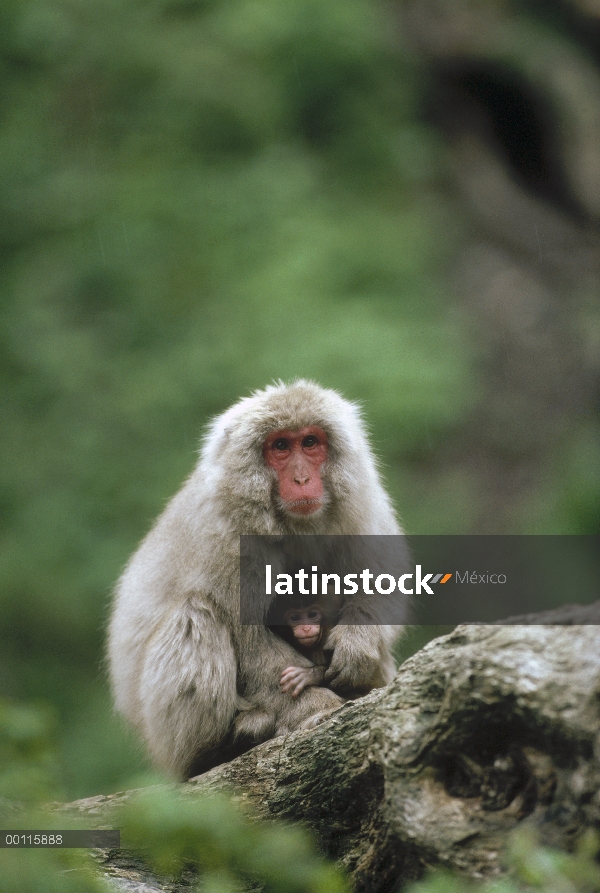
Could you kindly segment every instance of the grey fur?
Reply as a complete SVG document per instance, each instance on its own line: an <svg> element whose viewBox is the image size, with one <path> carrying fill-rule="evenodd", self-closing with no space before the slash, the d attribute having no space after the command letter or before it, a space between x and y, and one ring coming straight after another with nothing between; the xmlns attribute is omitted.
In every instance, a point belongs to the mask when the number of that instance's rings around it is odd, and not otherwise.
<svg viewBox="0 0 600 893"><path fill-rule="evenodd" d="M278 690L281 671L292 664L310 666L310 662L264 626L242 626L239 621L239 534L396 534L401 532L388 497L381 484L359 409L335 392L301 379L290 385L276 384L239 401L209 425L196 469L159 518L129 562L117 586L110 625L108 652L115 707L137 728L157 766L178 777L219 762L231 751L232 742L250 744L312 724L343 701L330 687L308 687L296 700ZM275 472L264 463L261 445L272 430L287 428L295 430L308 425L320 425L329 437L329 456L322 470L328 503L312 516L287 515L278 503ZM395 672L389 649L399 630L396 626L337 626L330 632L326 647L334 650L325 683L341 691L349 687L368 688L388 683ZM354 623L365 609L355 603L349 609Z"/></svg>

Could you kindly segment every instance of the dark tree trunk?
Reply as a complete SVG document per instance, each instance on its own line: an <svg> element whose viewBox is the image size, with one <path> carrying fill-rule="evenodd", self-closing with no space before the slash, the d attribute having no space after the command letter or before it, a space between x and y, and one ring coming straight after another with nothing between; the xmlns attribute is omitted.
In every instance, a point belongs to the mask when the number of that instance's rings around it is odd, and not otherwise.
<svg viewBox="0 0 600 893"><path fill-rule="evenodd" d="M439 188L452 208L459 245L449 277L458 297L457 306L477 346L479 395L467 419L454 434L428 456L415 456L414 471L433 492L444 492L444 481L462 475L470 494L470 516L456 519L458 533L548 532L595 533L598 528L598 488L593 472L585 472L578 457L598 447L598 395L600 384L599 316L600 262L600 18L597 5L586 0L561 0L545 3L449 0L401 0L393 5L399 25L397 35L399 51L421 67L424 84L424 114L441 134L448 179ZM552 528L552 509L557 503L562 507Z"/></svg>

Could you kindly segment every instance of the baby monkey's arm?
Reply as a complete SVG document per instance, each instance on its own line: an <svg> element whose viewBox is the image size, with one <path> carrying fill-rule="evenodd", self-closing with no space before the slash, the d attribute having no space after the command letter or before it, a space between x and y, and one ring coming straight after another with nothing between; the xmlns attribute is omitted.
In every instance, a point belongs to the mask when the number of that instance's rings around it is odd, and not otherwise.
<svg viewBox="0 0 600 893"><path fill-rule="evenodd" d="M295 699L307 686L318 686L323 682L325 671L325 667L315 666L309 668L305 667L295 667L291 666L284 670L281 677L280 684L282 692L289 692Z"/></svg>

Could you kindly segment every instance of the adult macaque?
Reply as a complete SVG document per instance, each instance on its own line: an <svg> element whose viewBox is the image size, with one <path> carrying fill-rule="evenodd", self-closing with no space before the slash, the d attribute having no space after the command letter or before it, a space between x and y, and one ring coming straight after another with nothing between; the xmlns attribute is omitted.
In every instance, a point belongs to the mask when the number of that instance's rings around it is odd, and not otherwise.
<svg viewBox="0 0 600 893"><path fill-rule="evenodd" d="M401 531L379 477L358 409L335 393L304 380L290 385L274 385L238 402L209 426L198 465L132 557L117 586L109 632L109 663L116 708L136 726L157 766L181 778L210 767L253 744L310 725L343 703L340 695L387 683L394 672L389 650L399 628L378 624L375 600L361 592L343 601L338 624L326 636L331 658L322 686L309 685L295 698L280 689L281 674L292 665L311 667L311 661L265 625L271 601L257 584L256 597L262 623L243 625L240 621L240 535L249 534L305 540L300 534L397 534Z"/></svg>

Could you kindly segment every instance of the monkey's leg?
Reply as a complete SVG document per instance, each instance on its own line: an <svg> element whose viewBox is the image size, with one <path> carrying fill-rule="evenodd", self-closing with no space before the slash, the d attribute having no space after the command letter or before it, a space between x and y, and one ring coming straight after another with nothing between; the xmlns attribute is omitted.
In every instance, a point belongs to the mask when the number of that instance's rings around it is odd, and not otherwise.
<svg viewBox="0 0 600 893"><path fill-rule="evenodd" d="M295 698L280 689L280 682L283 670L293 664L312 666L310 661L265 627L253 626L241 626L239 633L240 639L238 649L240 668L239 682L243 696L250 703L250 709L241 711L235 720L235 737L254 743L301 728L309 718L339 708L344 701L330 689L312 686L307 687Z"/></svg>
<svg viewBox="0 0 600 893"><path fill-rule="evenodd" d="M142 707L142 730L152 758L156 765L172 774L184 777L194 759L212 751L224 741L233 721L236 707L236 678L237 662L230 634L221 620L216 617L210 602L196 593L168 615L158 627L147 646L140 678L140 700Z"/></svg>

